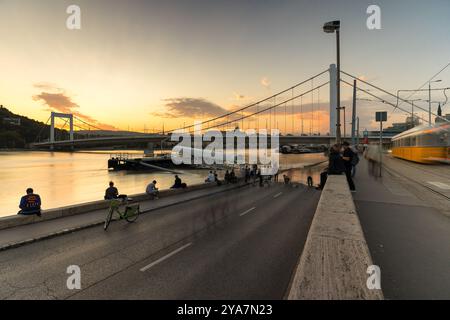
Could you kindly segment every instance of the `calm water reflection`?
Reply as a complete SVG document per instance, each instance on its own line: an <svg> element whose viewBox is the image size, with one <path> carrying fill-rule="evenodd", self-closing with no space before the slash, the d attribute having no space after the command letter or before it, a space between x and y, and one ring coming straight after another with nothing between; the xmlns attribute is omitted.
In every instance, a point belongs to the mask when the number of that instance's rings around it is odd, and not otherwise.
<svg viewBox="0 0 450 320"><path fill-rule="evenodd" d="M32 152L0 152L0 199L1 203L0 216L5 216L17 213L20 197L24 194L27 187L33 187L36 192L40 194L43 201L43 208L48 209L102 199L104 191L109 181L113 180L121 193L130 194L142 193L149 182L154 179L158 181L158 188L167 190L173 183L173 174L158 172L112 172L107 170L107 162L110 153L100 153L94 152L90 153ZM280 163L313 163L323 159L323 155L281 155ZM203 182L207 172L202 170L185 171L179 176L189 185ZM298 172L294 174L294 179L307 180Z"/></svg>

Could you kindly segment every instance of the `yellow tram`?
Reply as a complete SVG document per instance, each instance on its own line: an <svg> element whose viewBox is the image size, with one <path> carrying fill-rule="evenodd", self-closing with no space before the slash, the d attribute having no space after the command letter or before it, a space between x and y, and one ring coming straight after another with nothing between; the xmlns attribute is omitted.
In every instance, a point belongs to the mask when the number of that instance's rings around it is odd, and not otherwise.
<svg viewBox="0 0 450 320"><path fill-rule="evenodd" d="M444 123L431 126L422 125L404 132L392 138L392 155L398 158L416 162L429 164L434 163L446 163L450 164L450 123Z"/></svg>

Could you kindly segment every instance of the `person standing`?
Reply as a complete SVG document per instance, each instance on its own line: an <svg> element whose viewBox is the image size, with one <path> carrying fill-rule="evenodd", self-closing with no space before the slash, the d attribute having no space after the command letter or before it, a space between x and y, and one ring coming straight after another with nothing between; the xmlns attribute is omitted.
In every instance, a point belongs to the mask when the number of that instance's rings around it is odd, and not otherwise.
<svg viewBox="0 0 450 320"><path fill-rule="evenodd" d="M250 173L250 168L247 166L245 166L245 183L249 183L248 182L250 179L251 171Z"/></svg>
<svg viewBox="0 0 450 320"><path fill-rule="evenodd" d="M353 159L355 158L355 154L350 147L350 145L346 140L343 144L344 152L343 150L343 155L342 159L344 160L345 170L346 177L349 185L350 190L353 192L357 191L356 190L352 177Z"/></svg>

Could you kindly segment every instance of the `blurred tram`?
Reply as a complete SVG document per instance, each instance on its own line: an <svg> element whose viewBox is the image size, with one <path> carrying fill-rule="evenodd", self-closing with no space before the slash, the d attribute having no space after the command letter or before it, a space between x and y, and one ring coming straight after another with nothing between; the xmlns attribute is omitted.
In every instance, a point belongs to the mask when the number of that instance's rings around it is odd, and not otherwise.
<svg viewBox="0 0 450 320"><path fill-rule="evenodd" d="M445 163L450 164L450 123L437 124L431 127L426 125L419 126L404 132L392 138L392 155L399 158L415 162L428 164L437 163Z"/></svg>

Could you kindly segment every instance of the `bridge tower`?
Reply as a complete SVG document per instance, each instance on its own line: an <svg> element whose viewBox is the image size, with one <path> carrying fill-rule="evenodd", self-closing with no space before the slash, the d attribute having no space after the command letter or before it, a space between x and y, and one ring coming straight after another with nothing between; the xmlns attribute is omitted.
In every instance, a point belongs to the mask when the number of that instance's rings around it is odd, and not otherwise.
<svg viewBox="0 0 450 320"><path fill-rule="evenodd" d="M67 114L61 113L51 112L51 117L50 136L50 143L54 143L55 141L55 118L61 118L68 119L70 123L69 122L70 128L69 132L70 136L70 141L74 141L73 121L73 114Z"/></svg>
<svg viewBox="0 0 450 320"><path fill-rule="evenodd" d="M335 64L331 64L329 69L330 77L330 107L329 111L330 115L330 136L335 137L336 137L337 121L337 86L335 85L337 82L337 68Z"/></svg>

